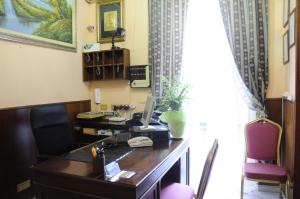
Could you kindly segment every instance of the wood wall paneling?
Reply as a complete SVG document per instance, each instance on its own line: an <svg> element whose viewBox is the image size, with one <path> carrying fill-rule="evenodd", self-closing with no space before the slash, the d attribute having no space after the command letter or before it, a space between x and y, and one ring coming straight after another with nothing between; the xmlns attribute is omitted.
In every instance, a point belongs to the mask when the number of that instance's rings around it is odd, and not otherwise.
<svg viewBox="0 0 300 199"><path fill-rule="evenodd" d="M0 169L0 199L23 198L27 198L33 193L31 189L27 189L18 193L16 185L30 179L31 175L29 167L36 162L36 158L37 152L35 143L30 124L30 109L35 106L18 107L3 109L0 110L0 156L1 160ZM71 123L75 118L77 113L82 112L90 111L90 100L83 100L85 101L66 102L70 121Z"/></svg>
<svg viewBox="0 0 300 199"><path fill-rule="evenodd" d="M284 128L285 140L284 159L284 164L291 178L291 182L295 181L294 180L294 139L295 135L294 134L294 127L295 123L294 116L295 116L294 111L294 102L285 100L284 103Z"/></svg>
<svg viewBox="0 0 300 199"><path fill-rule="evenodd" d="M75 119L77 114L82 112L86 112L91 110L91 101L89 100L85 100L87 101L80 101L80 103L76 102L69 102L65 104L67 105L69 121L73 122Z"/></svg>
<svg viewBox="0 0 300 199"><path fill-rule="evenodd" d="M281 142L282 158L282 163L283 165L287 170L291 178L291 182L293 182L294 178L294 145L294 127L295 121L294 116L294 107L295 103L291 101L284 100L284 124L282 124L282 99L280 98L270 98L266 100L266 108L268 115L269 119L276 122L282 126L283 130L282 138Z"/></svg>
<svg viewBox="0 0 300 199"><path fill-rule="evenodd" d="M300 41L300 28L299 29L300 22L300 4L298 0L297 0L296 5L296 16L295 25L296 23L295 32L295 45L296 57L295 88L295 102L294 109L295 113L294 124L295 129L294 130L294 161L294 175L293 194L293 198L300 198Z"/></svg>
<svg viewBox="0 0 300 199"><path fill-rule="evenodd" d="M266 111L268 115L268 118L277 123L281 125L282 125L282 99L280 98L270 98L266 99Z"/></svg>

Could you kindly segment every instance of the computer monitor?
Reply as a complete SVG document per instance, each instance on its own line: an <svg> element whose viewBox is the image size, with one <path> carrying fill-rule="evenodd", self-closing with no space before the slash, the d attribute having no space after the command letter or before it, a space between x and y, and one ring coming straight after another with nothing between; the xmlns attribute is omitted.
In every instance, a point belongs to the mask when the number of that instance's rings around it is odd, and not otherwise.
<svg viewBox="0 0 300 199"><path fill-rule="evenodd" d="M148 128L148 126L151 120L153 112L155 105L155 98L152 96L148 96L146 101L144 109L141 120L142 123L144 128Z"/></svg>
<svg viewBox="0 0 300 199"><path fill-rule="evenodd" d="M140 121L144 125L142 126L133 126L132 130L134 133L138 133L155 132L166 132L169 130L163 125L149 125L150 121L151 123L152 115L154 110L155 104L155 98L152 96L148 96L146 101L143 113ZM142 136L142 135L143 134L139 135Z"/></svg>

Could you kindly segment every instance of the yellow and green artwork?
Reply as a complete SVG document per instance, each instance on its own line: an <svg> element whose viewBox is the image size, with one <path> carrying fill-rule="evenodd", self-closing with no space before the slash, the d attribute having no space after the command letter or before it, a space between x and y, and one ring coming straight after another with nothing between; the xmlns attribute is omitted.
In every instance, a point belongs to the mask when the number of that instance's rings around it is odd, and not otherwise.
<svg viewBox="0 0 300 199"><path fill-rule="evenodd" d="M104 31L115 31L117 28L117 11L112 11L104 13Z"/></svg>
<svg viewBox="0 0 300 199"><path fill-rule="evenodd" d="M40 41L68 47L76 47L75 40L75 6L76 0L0 0L0 34L7 35Z"/></svg>
<svg viewBox="0 0 300 199"><path fill-rule="evenodd" d="M96 11L97 9L97 34L98 42L103 43L113 42L112 41L112 37L119 26L120 27L124 27L123 17L124 13L123 14L124 6L124 0L102 0L97 2ZM116 42L117 41L124 41L124 36L120 37L120 36L114 38Z"/></svg>

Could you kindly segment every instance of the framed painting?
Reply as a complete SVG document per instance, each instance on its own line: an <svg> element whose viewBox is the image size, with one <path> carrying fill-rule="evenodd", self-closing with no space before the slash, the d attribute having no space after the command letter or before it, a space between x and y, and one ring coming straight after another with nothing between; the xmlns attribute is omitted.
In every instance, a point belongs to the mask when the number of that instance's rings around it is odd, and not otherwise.
<svg viewBox="0 0 300 199"><path fill-rule="evenodd" d="M33 0L29 1L19 0L0 0L0 38L7 40L35 45L60 49L67 50L76 51L76 33L75 29L76 25L76 0Z"/></svg>
<svg viewBox="0 0 300 199"><path fill-rule="evenodd" d="M291 14L296 8L296 0L289 0L289 13Z"/></svg>
<svg viewBox="0 0 300 199"><path fill-rule="evenodd" d="M284 27L288 24L289 10L289 4L290 0L284 0L283 13L283 27Z"/></svg>
<svg viewBox="0 0 300 199"><path fill-rule="evenodd" d="M288 63L289 61L289 30L288 30L284 33L283 38L283 63L284 65Z"/></svg>
<svg viewBox="0 0 300 199"><path fill-rule="evenodd" d="M295 10L291 13L289 21L289 46L290 48L294 46L295 44L295 19L296 21L295 16Z"/></svg>
<svg viewBox="0 0 300 199"><path fill-rule="evenodd" d="M123 27L124 21L123 23L124 17L124 0L100 0L97 4L97 34L98 42L103 43L107 43L112 42L112 37L118 27ZM118 36L116 38L115 36L115 41L124 41L124 37Z"/></svg>

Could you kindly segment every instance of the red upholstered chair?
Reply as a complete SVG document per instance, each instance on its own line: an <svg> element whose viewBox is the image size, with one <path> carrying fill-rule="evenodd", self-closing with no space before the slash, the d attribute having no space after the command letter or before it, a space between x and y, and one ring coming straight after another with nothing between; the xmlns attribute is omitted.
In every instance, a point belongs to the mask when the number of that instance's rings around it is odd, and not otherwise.
<svg viewBox="0 0 300 199"><path fill-rule="evenodd" d="M281 139L282 129L280 125L268 119L261 118L251 122L246 125L245 130L246 149L245 160L241 182L241 198L243 198L243 193L244 179L267 183L278 184L285 184L286 190L286 198L289 199L289 183L287 175L285 170L280 164L280 143ZM255 164L247 162L248 158L256 160ZM277 164L272 164L273 161Z"/></svg>
<svg viewBox="0 0 300 199"><path fill-rule="evenodd" d="M193 188L187 185L176 183L172 183L162 188L160 196L161 199L190 199L194 198L198 199L202 199L204 195L205 191L210 175L211 171L218 147L218 142L219 141L215 140L212 147L209 152L204 166L200 182L197 193L197 196L195 193Z"/></svg>

